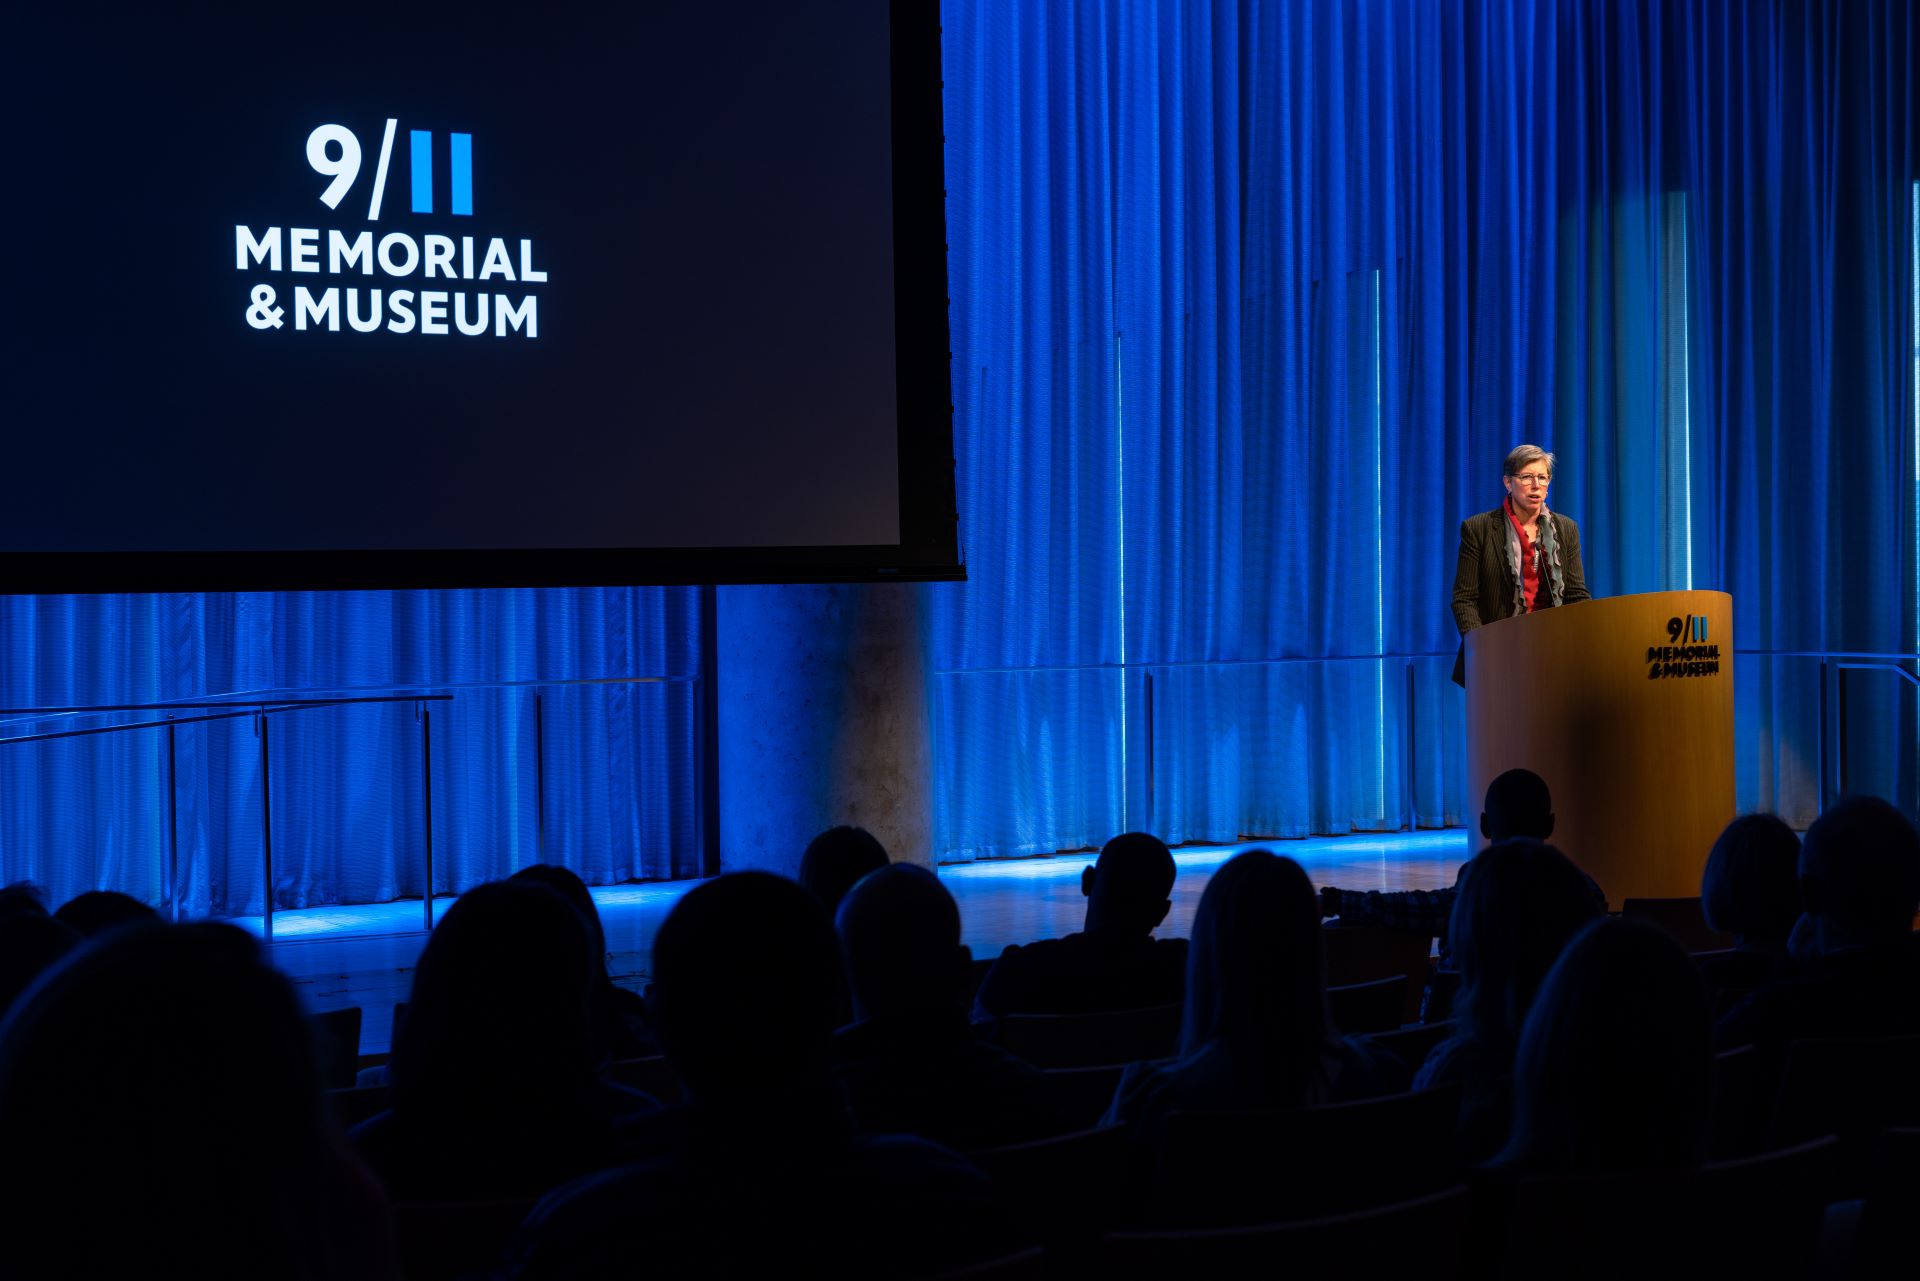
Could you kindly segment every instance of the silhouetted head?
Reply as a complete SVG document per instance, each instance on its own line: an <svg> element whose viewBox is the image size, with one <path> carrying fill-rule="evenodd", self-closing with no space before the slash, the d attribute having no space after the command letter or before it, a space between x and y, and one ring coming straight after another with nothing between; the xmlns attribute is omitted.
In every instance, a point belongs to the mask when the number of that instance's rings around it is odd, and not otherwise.
<svg viewBox="0 0 1920 1281"><path fill-rule="evenodd" d="M55 918L71 926L83 936L91 938L124 925L140 923L151 924L160 922L160 915L147 904L127 894L110 890L96 890L82 893L61 906L54 914Z"/></svg>
<svg viewBox="0 0 1920 1281"><path fill-rule="evenodd" d="M1606 917L1592 922L1572 941L1548 975L1525 1022L1516 1059L1514 1118L1511 1139L1499 1162L1541 1171L1589 1173L1688 1168L1704 1159L1713 1067L1708 996L1692 960L1665 931L1637 921Z"/></svg>
<svg viewBox="0 0 1920 1281"><path fill-rule="evenodd" d="M1095 864L1082 872L1082 892L1089 900L1086 918L1086 930L1119 934L1148 934L1163 921L1171 906L1170 896L1176 877L1176 865L1168 848L1158 837L1137 832L1119 835L1106 842Z"/></svg>
<svg viewBox="0 0 1920 1281"><path fill-rule="evenodd" d="M0 889L0 917L19 914L34 915L47 915L47 898L44 889L31 881L22 880L11 883Z"/></svg>
<svg viewBox="0 0 1920 1281"><path fill-rule="evenodd" d="M1841 799L1812 823L1801 846L1799 869L1804 918L1796 926L1794 945L1796 955L1817 955L1852 947L1897 942L1911 936L1914 915L1920 907L1920 838L1911 822L1889 803L1876 797L1856 796Z"/></svg>
<svg viewBox="0 0 1920 1281"><path fill-rule="evenodd" d="M407 1016L397 1032L390 1067L396 1112L457 1119L478 1109L488 1115L511 1111L532 1121L544 1109L560 1112L576 1106L591 1084L596 1069L590 1010L592 984L598 972L587 928L573 906L543 885L524 881L483 884L460 895L431 934L416 967Z"/></svg>
<svg viewBox="0 0 1920 1281"><path fill-rule="evenodd" d="M681 898L661 927L654 944L649 1009L664 1048L689 1093L696 1097L744 1096L825 1083L829 1042L839 1010L841 974L838 941L818 898L795 882L763 872L740 872L700 884Z"/></svg>
<svg viewBox="0 0 1920 1281"><path fill-rule="evenodd" d="M1481 833L1492 843L1520 837L1544 841L1551 837L1554 826L1551 798L1546 782L1538 775L1526 769L1511 769L1496 777L1488 786L1480 819Z"/></svg>
<svg viewBox="0 0 1920 1281"><path fill-rule="evenodd" d="M1735 937L1740 943L1784 954L1789 936L1801 910L1798 866L1800 839L1784 821L1774 814L1753 814L1734 819L1716 840L1702 875L1702 908L1708 924L1715 930Z"/></svg>
<svg viewBox="0 0 1920 1281"><path fill-rule="evenodd" d="M1510 1062L1520 1029L1539 987L1571 938L1606 909L1588 878L1555 847L1529 838L1499 842L1475 857L1453 905L1449 937L1454 960L1463 977L1454 1008L1463 1033L1472 1038L1495 1071Z"/></svg>
<svg viewBox="0 0 1920 1281"><path fill-rule="evenodd" d="M1196 913L1190 945L1183 1050L1189 1056L1218 1041L1231 1052L1266 1066L1279 1096L1310 1102L1320 1083L1321 1058L1333 1035L1326 1007L1324 947L1316 894L1305 872L1296 862L1264 850L1248 850L1227 861L1209 880Z"/></svg>
<svg viewBox="0 0 1920 1281"><path fill-rule="evenodd" d="M0 1016L4 1014L40 975L82 942L81 936L72 927L43 914L23 912L0 917Z"/></svg>
<svg viewBox="0 0 1920 1281"><path fill-rule="evenodd" d="M589 889L583 880L571 870L559 865L540 863L521 868L508 878L508 883L528 883L543 886L560 896L574 910L588 930L593 953L599 960L598 970L604 972L607 948L603 923Z"/></svg>
<svg viewBox="0 0 1920 1281"><path fill-rule="evenodd" d="M809 843L802 856L797 877L799 884L817 896L831 919L847 891L865 875L889 865L889 856L879 841L867 829L842 824L822 832Z"/></svg>
<svg viewBox="0 0 1920 1281"><path fill-rule="evenodd" d="M0 1027L0 1233L14 1267L22 1244L36 1241L50 1256L21 1273L47 1277L146 1276L342 1278L391 1274L374 1247L382 1212L325 1116L309 1028L287 980L266 964L254 939L229 926L204 924L128 928L98 940L53 970Z"/></svg>
<svg viewBox="0 0 1920 1281"><path fill-rule="evenodd" d="M860 1020L916 1011L947 1010L963 1017L970 976L971 953L960 941L960 914L951 894L932 871L910 864L894 864L864 876L842 900L837 923L855 1015Z"/></svg>

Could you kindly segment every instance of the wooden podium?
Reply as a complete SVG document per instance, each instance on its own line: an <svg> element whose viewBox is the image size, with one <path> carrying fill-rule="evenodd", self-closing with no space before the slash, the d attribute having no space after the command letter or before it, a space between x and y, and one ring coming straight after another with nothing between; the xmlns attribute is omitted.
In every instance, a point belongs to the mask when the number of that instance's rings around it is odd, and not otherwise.
<svg viewBox="0 0 1920 1281"><path fill-rule="evenodd" d="M1696 896L1711 845L1734 815L1732 597L1715 591L1674 591L1592 600L1494 622L1466 634L1468 757L1475 851L1486 844L1476 828L1480 804L1493 777L1519 766L1542 775L1551 792L1557 822L1551 840L1600 884L1615 911L1626 898Z"/></svg>

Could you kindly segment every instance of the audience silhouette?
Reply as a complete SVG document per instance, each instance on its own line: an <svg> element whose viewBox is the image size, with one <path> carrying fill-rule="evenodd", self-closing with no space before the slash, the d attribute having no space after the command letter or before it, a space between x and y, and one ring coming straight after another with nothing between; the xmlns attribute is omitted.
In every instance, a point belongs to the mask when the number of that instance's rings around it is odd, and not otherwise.
<svg viewBox="0 0 1920 1281"><path fill-rule="evenodd" d="M265 963L254 940L231 926L133 926L99 939L55 969L0 1028L0 1227L10 1275L39 1278L184 1277L241 1280L268 1276L333 1281L398 1277L389 1218L379 1194L328 1119L319 1089L314 1046L289 983Z"/></svg>
<svg viewBox="0 0 1920 1281"><path fill-rule="evenodd" d="M1342 1036L1329 1015L1321 912L1420 929L1439 911L1460 978L1451 1033L1424 1057L1413 1089L1459 1086L1461 1147L1439 1154L1441 1178L1484 1160L1465 1260L1524 1270L1588 1184L1512 1175L1618 1176L1603 1186L1636 1188L1660 1171L1690 1187L1733 1166L1702 1171L1710 1132L1754 1146L1793 1040L1920 1035L1920 831L1888 802L1855 796L1830 807L1800 840L1774 815L1738 818L1717 839L1702 875L1702 911L1735 947L1696 958L1652 925L1606 917L1602 891L1545 837L1555 826L1545 782L1515 769L1490 786L1480 827L1493 842L1443 891L1394 895L1315 891L1298 862L1256 849L1229 858L1206 883L1188 942L1153 937L1169 911L1176 866L1165 844L1144 832L1115 837L1082 873L1083 931L1005 949L978 992L978 1016L1180 1007L1178 1055L1075 1078L1074 1088L991 1045L967 1018L972 963L953 894L930 870L897 864L860 828L833 828L808 846L801 883L757 871L723 876L687 891L656 935L645 1002L613 985L599 910L577 874L543 863L461 894L425 944L390 1061L391 1106L342 1136L321 1099L315 1042L290 988L248 935L224 926L163 924L151 907L112 891L83 893L50 916L42 889L25 881L0 888L0 1225L12 1274L398 1279L391 1200L402 1203L406 1267L421 1264L419 1224L478 1202L503 1232L531 1204L498 1274L527 1281L626 1274L920 1276L966 1269L1036 1235L1076 1258L1032 1212L1010 1219L975 1157L1006 1187L1032 1189L1094 1139L1117 1168L1085 1232L1212 1166L1172 1164L1174 1112L1270 1112L1276 1125L1399 1125L1416 1157L1453 1109L1452 1094L1413 1094L1376 1108L1283 1114L1407 1090L1406 1066L1370 1039ZM608 1061L659 1047L686 1097L671 1109L602 1077ZM1353 1179L1362 1198L1378 1192L1370 1164L1334 1171L1335 1130L1312 1171L1255 1199L1299 1199L1313 1180ZM1044 1144L1087 1117L1117 1075L1104 1122L1132 1129ZM1714 1098L1714 1043L1746 1051ZM1497 1242L1525 1222L1537 1227L1518 1256ZM1110 1159L1131 1137L1137 1164Z"/></svg>
<svg viewBox="0 0 1920 1281"><path fill-rule="evenodd" d="M509 883L539 883L561 896L575 911L589 931L593 955L597 958L593 965L592 1004L598 1052L605 1057L616 1060L655 1056L660 1048L647 1019L643 997L615 985L606 967L609 953L603 922L587 885L576 873L559 865L540 863L521 868L508 878Z"/></svg>
<svg viewBox="0 0 1920 1281"><path fill-rule="evenodd" d="M62 905L54 914L55 918L69 925L83 937L91 938L125 925L143 923L157 923L161 918L151 906L125 893L109 890L86 891Z"/></svg>
<svg viewBox="0 0 1920 1281"><path fill-rule="evenodd" d="M1752 814L1735 819L1722 833L1711 849L1702 877L1702 911L1709 927L1734 939L1734 947L1728 954L1699 961L1710 991L1748 989L1780 975L1788 960L1788 940L1802 908L1798 876L1800 838L1775 814Z"/></svg>
<svg viewBox="0 0 1920 1281"><path fill-rule="evenodd" d="M916 1137L859 1135L830 1077L830 1043L840 986L839 944L818 898L792 881L748 871L701 884L679 900L655 939L650 1007L661 1040L687 1091L689 1103L656 1119L643 1161L569 1184L535 1208L513 1250L510 1276L596 1278L625 1273L644 1249L647 1269L665 1275L756 1276L780 1274L862 1276L918 1275L997 1244L992 1188L978 1171L952 1151Z"/></svg>
<svg viewBox="0 0 1920 1281"><path fill-rule="evenodd" d="M1454 901L1475 860L1470 859L1459 867L1454 886L1433 890L1355 892L1328 885L1320 890L1321 915L1339 918L1343 925L1370 925L1436 936L1440 942L1441 966L1453 967L1450 931ZM1489 783L1478 825L1483 836L1494 845L1515 838L1550 839L1556 822L1546 781L1528 769L1518 768L1504 772Z"/></svg>
<svg viewBox="0 0 1920 1281"><path fill-rule="evenodd" d="M1315 891L1298 863L1263 850L1249 850L1230 859L1209 879L1194 920L1180 1057L1170 1064L1133 1064L1121 1081L1107 1119L1135 1123L1141 1144L1151 1147L1167 1114L1180 1110L1227 1110L1302 1106L1357 1100L1405 1089L1406 1069L1394 1056L1336 1031L1327 1011L1324 956Z"/></svg>
<svg viewBox="0 0 1920 1281"><path fill-rule="evenodd" d="M1788 945L1795 965L1788 973L1762 984L1720 1018L1715 1030L1715 1041L1726 1048L1751 1043L1774 1049L1799 1038L1920 1034L1920 937L1913 932L1914 915L1920 908L1920 837L1911 821L1883 799L1855 796L1838 801L1810 825L1799 852L1799 878L1803 907Z"/></svg>
<svg viewBox="0 0 1920 1281"><path fill-rule="evenodd" d="M1083 870L1080 889L1088 901L1083 932L1005 949L983 981L976 997L976 1015L991 1020L1013 1013L1073 1013L1140 1008L1180 1002L1185 986L1187 940L1174 938L1156 939L1152 933L1169 912L1176 869L1172 854L1161 840L1145 833L1127 833L1106 842L1095 864Z"/></svg>
<svg viewBox="0 0 1920 1281"><path fill-rule="evenodd" d="M18 915L48 916L46 894L43 888L30 881L15 881L0 888L0 919Z"/></svg>
<svg viewBox="0 0 1920 1281"><path fill-rule="evenodd" d="M835 1035L836 1075L846 1090L857 1123L864 1131L913 1133L962 1150L993 1147L1059 1133L1070 1127L1044 1073L973 1036L967 1016L972 955L960 942L960 914L951 894L930 871L908 864L895 864L869 874L843 899L837 921L856 1021Z"/></svg>
<svg viewBox="0 0 1920 1281"><path fill-rule="evenodd" d="M1415 1089L1456 1082L1461 1086L1461 1155L1472 1161L1491 1157L1504 1145L1510 1112L1513 1063L1521 1028L1539 987L1571 938L1606 910L1591 881L1554 846L1521 837L1501 842L1478 855L1454 902L1451 935L1462 983L1451 1007L1458 1031L1431 1052L1415 1077Z"/></svg>
<svg viewBox="0 0 1920 1281"><path fill-rule="evenodd" d="M1691 1168L1705 1159L1713 1066L1706 990L1689 957L1666 932L1636 921L1605 918L1592 922L1570 942L1545 979L1521 1030L1516 1059L1511 1137L1495 1164L1523 1171L1592 1174Z"/></svg>
<svg viewBox="0 0 1920 1281"><path fill-rule="evenodd" d="M70 926L41 912L20 911L0 916L0 1016L4 1014L38 976L82 942L81 935Z"/></svg>
<svg viewBox="0 0 1920 1281"><path fill-rule="evenodd" d="M797 878L800 884L816 896L831 916L836 912L843 897L861 878L889 864L889 856L879 840L863 827L840 825L825 830L810 841L801 858Z"/></svg>
<svg viewBox="0 0 1920 1281"><path fill-rule="evenodd" d="M481 885L458 898L427 941L415 972L407 1017L399 1028L390 1061L393 1107L357 1126L352 1137L396 1201L535 1196L566 1179L616 1163L632 1154L626 1136L634 1116L658 1108L652 1098L600 1080L591 1012L594 977L601 972L585 922L558 894L524 880Z"/></svg>

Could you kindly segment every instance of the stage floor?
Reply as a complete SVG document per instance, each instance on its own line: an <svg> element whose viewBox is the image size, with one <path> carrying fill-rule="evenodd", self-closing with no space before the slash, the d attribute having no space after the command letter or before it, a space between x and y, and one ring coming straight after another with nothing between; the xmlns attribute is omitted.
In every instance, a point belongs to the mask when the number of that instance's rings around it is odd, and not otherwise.
<svg viewBox="0 0 1920 1281"><path fill-rule="evenodd" d="M271 956L315 1012L355 1005L363 1007L362 1054L388 1051L393 1003L406 999L414 964L426 937L420 900L276 912ZM979 958L994 956L1007 945L1079 930L1085 910L1078 877L1095 856L1090 853L948 866L937 869L960 907L964 940ZM1367 834L1258 844L1299 861L1315 883L1369 891L1447 887L1469 851L1465 829L1410 833ZM605 926L615 982L639 991L648 978L653 936L675 902L699 881L597 887L593 893ZM1185 937L1209 876L1229 858L1250 845L1183 848L1174 852L1178 871L1171 913L1159 933ZM259 934L264 923L256 916L232 922ZM435 901L436 920L452 899Z"/></svg>

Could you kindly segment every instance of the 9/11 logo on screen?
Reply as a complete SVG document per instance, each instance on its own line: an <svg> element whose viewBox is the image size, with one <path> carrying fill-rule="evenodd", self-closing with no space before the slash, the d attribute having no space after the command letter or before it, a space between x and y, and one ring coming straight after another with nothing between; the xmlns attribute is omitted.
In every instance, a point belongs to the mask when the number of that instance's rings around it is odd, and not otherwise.
<svg viewBox="0 0 1920 1281"><path fill-rule="evenodd" d="M271 272L381 275L399 280L420 271L422 282L435 279L544 285L548 273L535 267L532 240L519 237L517 264L505 238L446 234L394 231L375 239L374 232L326 228L322 255L322 228L270 226L258 235L247 225L235 225L235 269L262 267ZM330 286L317 293L301 284L293 289L293 329L340 331L342 316L354 333L447 334L538 337L538 295L443 289L390 289ZM365 150L354 130L335 122L313 127L304 144L308 165L327 182L317 198L328 210L340 210L365 167ZM410 129L407 134L408 212L429 217L436 213L435 131ZM474 217L474 138L469 132L447 132L446 211L455 218ZM387 118L367 193L366 222L379 222L387 202L399 121ZM244 320L254 331L279 331L287 321L275 286L260 282L251 287Z"/></svg>

